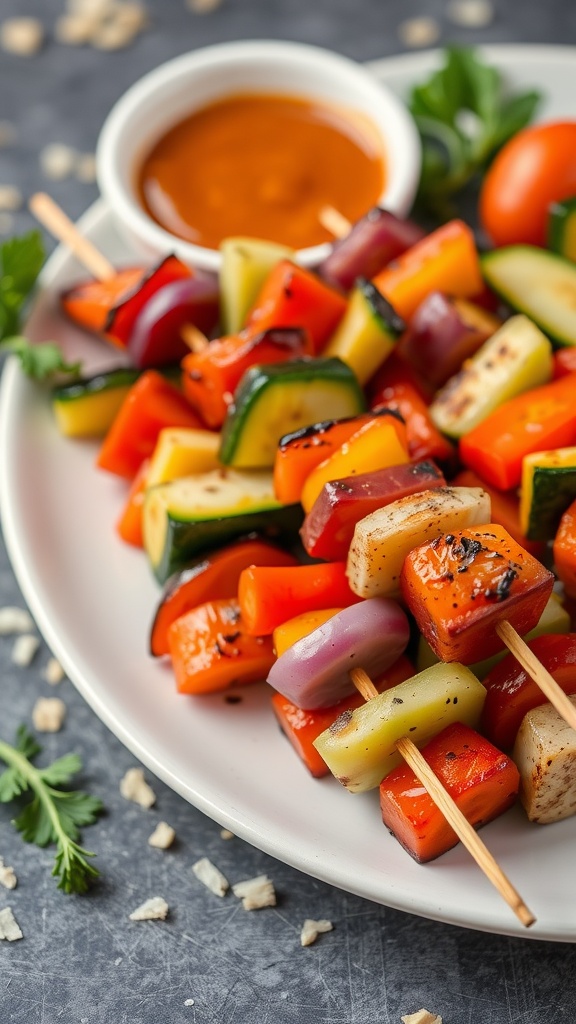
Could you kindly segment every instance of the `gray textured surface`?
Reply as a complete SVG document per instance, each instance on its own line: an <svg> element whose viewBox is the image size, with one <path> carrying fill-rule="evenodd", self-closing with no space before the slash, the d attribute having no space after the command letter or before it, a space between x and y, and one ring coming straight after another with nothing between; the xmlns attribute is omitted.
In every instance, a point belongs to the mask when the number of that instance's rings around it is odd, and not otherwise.
<svg viewBox="0 0 576 1024"><path fill-rule="evenodd" d="M24 845L9 824L9 811L0 807L0 856L16 868L20 884L12 893L0 888L0 907L11 905L26 937L21 942L0 944L0 1021L28 1024L275 1024L397 1024L401 1015L425 1006L443 1015L445 1024L538 1024L573 1020L576 1003L576 948L495 937L428 922L363 901L301 875L236 839L222 841L219 827L153 779L158 805L148 812L122 800L117 782L135 760L95 717L67 680L57 689L68 705L68 719L62 733L44 738L46 758L79 749L85 761L83 785L104 796L108 813L84 835L87 846L97 850L102 880L85 899L61 895L50 875L52 853ZM47 142L61 141L90 152L108 108L129 84L156 64L189 48L223 40L256 36L298 39L325 45L365 60L401 51L396 31L400 19L425 12L443 18L443 0L314 0L226 0L216 12L200 17L186 12L182 0L149 0L153 27L128 50L110 53L60 47L50 40L38 58L27 60L0 53L0 118L14 120L20 133L16 146L0 152L0 183L18 183L26 196L48 184L39 173L38 153ZM499 0L493 25L482 31L453 30L444 19L442 40L576 42L576 9L571 2L530 0L515 5ZM0 735L9 738L20 721L29 723L35 698L55 694L40 675L49 653L42 645L30 669L16 669L11 662L12 638L0 638ZM189 870L199 856L209 856L233 882L266 871L276 883L278 907L247 915L232 896L219 900L200 885ZM96 187L67 181L49 188L73 218L83 212L96 196ZM40 14L49 30L64 0L1 0L0 18L17 13ZM127 920L131 909L153 894L164 895L172 908L167 922L134 923ZM305 917L330 917L336 928L307 950L299 947L299 930ZM149 848L146 839L161 818L175 826L179 843L167 853ZM22 603L4 550L0 546L0 604ZM24 211L15 219L17 232L33 224Z"/></svg>

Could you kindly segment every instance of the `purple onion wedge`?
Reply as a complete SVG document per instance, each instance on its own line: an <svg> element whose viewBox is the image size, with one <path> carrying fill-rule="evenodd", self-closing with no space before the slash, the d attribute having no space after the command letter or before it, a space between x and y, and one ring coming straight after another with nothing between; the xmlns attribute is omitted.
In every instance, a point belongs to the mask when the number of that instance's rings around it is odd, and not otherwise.
<svg viewBox="0 0 576 1024"><path fill-rule="evenodd" d="M206 334L211 333L216 325L219 313L219 300L217 276L196 270L192 276L171 282L158 289L146 303L136 319L128 340L127 347L133 365L139 368L156 367L179 361L189 350L181 334L182 328L190 323Z"/></svg>
<svg viewBox="0 0 576 1024"><path fill-rule="evenodd" d="M332 706L355 689L349 674L352 668L363 668L371 678L377 677L396 661L406 648L409 638L409 624L406 614L395 601L385 598L373 598L343 609L296 643L281 655L272 667L267 680L272 687L303 709L315 709Z"/></svg>
<svg viewBox="0 0 576 1024"><path fill-rule="evenodd" d="M401 219L388 211L375 206L362 218L354 224L349 234L335 242L331 253L317 268L318 273L326 282L347 292L351 289L358 277L371 278L390 262L424 237L425 232L411 220Z"/></svg>

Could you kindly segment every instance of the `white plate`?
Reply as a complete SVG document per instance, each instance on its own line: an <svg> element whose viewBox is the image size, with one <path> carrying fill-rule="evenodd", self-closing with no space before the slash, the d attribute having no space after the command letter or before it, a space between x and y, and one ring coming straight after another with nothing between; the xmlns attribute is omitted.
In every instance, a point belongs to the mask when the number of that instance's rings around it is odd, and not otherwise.
<svg viewBox="0 0 576 1024"><path fill-rule="evenodd" d="M46 391L25 380L12 360L4 371L0 401L0 501L6 542L22 591L46 640L81 693L104 722L144 764L184 798L252 844L311 875L377 902L430 918L493 932L569 941L576 940L575 819L547 828L531 827L517 809L485 828L482 836L539 920L528 934L461 847L428 866L417 866L381 825L376 792L353 797L331 779L311 780L278 730L269 707L269 695L264 684L246 688L241 703L228 705L222 696L194 699L176 695L169 668L147 657L147 636L158 592L143 555L119 542L113 528L124 498L125 485L93 468L96 444L62 440L55 428ZM542 87L548 96L540 117L576 114L576 49L543 47L493 47L485 52L507 72L513 85ZM58 338L68 354L83 358L86 369L100 369L112 363L115 354L66 325L57 312L54 295L81 272L76 262L60 249L50 260L43 275L43 290L30 317L29 332L34 338ZM434 66L436 54L419 54L378 62L374 70L401 93ZM113 261L126 262L131 256L115 234L106 208L98 202L83 219L82 228Z"/></svg>

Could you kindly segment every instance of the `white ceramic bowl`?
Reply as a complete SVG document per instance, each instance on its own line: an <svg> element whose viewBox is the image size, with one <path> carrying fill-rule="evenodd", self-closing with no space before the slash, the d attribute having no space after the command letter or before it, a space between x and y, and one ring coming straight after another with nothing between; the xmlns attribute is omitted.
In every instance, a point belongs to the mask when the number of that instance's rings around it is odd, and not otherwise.
<svg viewBox="0 0 576 1024"><path fill-rule="evenodd" d="M386 166L386 186L378 204L401 216L408 214L418 185L421 157L419 138L412 118L400 100L361 65L349 59L314 46L278 41L240 41L199 49L165 63L134 84L113 107L102 128L97 147L97 177L100 190L110 207L117 226L124 238L146 256L155 257L172 251L191 266L218 271L221 253L178 238L157 224L139 204L135 187L137 172L146 153L167 130L193 111L226 96L243 91L281 93L314 98L359 111L370 119L380 135ZM313 266L327 255L329 243L298 250L297 259L302 265Z"/></svg>

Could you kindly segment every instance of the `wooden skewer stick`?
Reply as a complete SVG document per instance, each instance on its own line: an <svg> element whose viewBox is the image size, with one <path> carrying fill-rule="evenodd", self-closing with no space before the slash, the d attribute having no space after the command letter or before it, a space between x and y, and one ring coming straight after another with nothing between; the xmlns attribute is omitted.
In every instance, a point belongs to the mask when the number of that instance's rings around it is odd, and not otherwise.
<svg viewBox="0 0 576 1024"><path fill-rule="evenodd" d="M100 280L106 280L115 276L116 271L113 265L91 242L82 235L78 229L51 197L45 193L36 193L29 199L29 208L37 219L54 237L67 246L94 277Z"/></svg>
<svg viewBox="0 0 576 1024"><path fill-rule="evenodd" d="M547 669L542 665L522 638L508 621L504 620L496 624L496 632L505 645L535 682L566 723L572 728L576 730L576 708Z"/></svg>
<svg viewBox="0 0 576 1024"><path fill-rule="evenodd" d="M323 227L333 235L337 239L342 238L350 232L352 224L341 212L331 205L325 205L319 210L318 218Z"/></svg>
<svg viewBox="0 0 576 1024"><path fill-rule="evenodd" d="M203 332L193 324L189 323L183 325L180 330L181 337L192 352L197 353L203 352L209 344L209 340Z"/></svg>
<svg viewBox="0 0 576 1024"><path fill-rule="evenodd" d="M508 904L525 927L530 927L536 919L497 862L443 785L433 772L415 744L407 737L403 737L396 742L396 748L414 772L463 844L489 880ZM365 700L369 700L378 695L378 691L365 671L360 668L353 668L350 673L352 681Z"/></svg>

